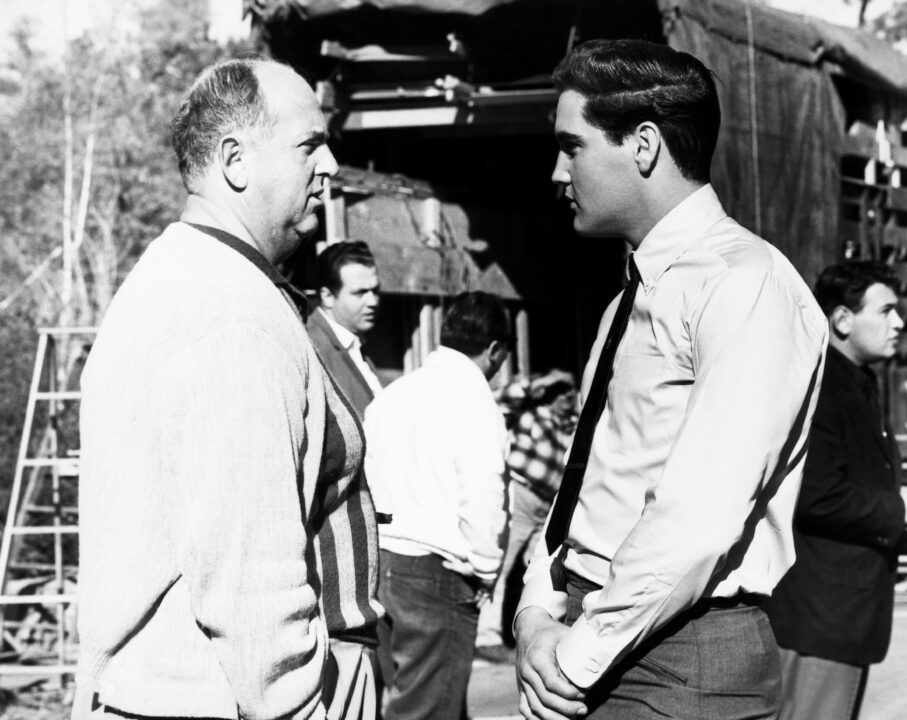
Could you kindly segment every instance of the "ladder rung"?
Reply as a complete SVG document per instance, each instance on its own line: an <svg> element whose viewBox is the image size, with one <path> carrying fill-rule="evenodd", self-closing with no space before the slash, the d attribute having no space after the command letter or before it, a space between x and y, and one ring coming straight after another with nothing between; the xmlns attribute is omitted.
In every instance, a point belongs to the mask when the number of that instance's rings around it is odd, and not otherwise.
<svg viewBox="0 0 907 720"><path fill-rule="evenodd" d="M9 533L15 535L44 535L67 534L71 533L76 534L79 532L78 526L72 525L67 526L47 526L43 527L33 526L21 526L8 528Z"/></svg>
<svg viewBox="0 0 907 720"><path fill-rule="evenodd" d="M22 562L10 562L9 567L12 570L29 570L52 571L56 571L56 566L52 563ZM64 564L62 567L63 572L72 572L78 570L78 564Z"/></svg>
<svg viewBox="0 0 907 720"><path fill-rule="evenodd" d="M0 664L0 675L27 675L31 676L40 675L51 675L74 674L76 671L76 665L16 665Z"/></svg>
<svg viewBox="0 0 907 720"><path fill-rule="evenodd" d="M72 514L78 512L78 507L74 506L62 506L58 507L45 505L30 505L23 509L31 513L42 513L49 514L58 512L58 511L64 514Z"/></svg>
<svg viewBox="0 0 907 720"><path fill-rule="evenodd" d="M73 327L67 327L56 326L52 327L44 327L38 328L38 333L53 336L81 335L96 334L99 328L95 326Z"/></svg>
<svg viewBox="0 0 907 720"><path fill-rule="evenodd" d="M0 605L27 605L42 604L46 605L65 604L76 602L77 596L73 594L60 594L56 595L0 595Z"/></svg>
<svg viewBox="0 0 907 720"><path fill-rule="evenodd" d="M47 631L57 631L60 627L59 623L51 622L35 622L31 619L21 620L7 620L3 620L3 625L11 630L23 628Z"/></svg>
<svg viewBox="0 0 907 720"><path fill-rule="evenodd" d="M77 469L79 465L79 460L75 458L58 458L50 457L48 458L28 458L22 461L23 466L28 467L61 467Z"/></svg>
<svg viewBox="0 0 907 720"><path fill-rule="evenodd" d="M81 399L81 391L39 391L41 392L36 392L34 396L36 400L77 400Z"/></svg>

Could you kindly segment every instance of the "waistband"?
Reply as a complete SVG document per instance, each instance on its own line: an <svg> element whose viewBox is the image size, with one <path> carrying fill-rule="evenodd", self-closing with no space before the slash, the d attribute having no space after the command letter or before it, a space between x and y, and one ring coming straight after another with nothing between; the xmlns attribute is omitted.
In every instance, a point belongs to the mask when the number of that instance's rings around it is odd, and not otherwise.
<svg viewBox="0 0 907 720"><path fill-rule="evenodd" d="M434 553L429 553L421 555L406 555L381 548L379 556L381 567L388 568L392 566L416 572L429 572L435 574L447 574L459 578L478 591L484 587L482 582L478 577L471 575L464 575L444 567L445 558Z"/></svg>

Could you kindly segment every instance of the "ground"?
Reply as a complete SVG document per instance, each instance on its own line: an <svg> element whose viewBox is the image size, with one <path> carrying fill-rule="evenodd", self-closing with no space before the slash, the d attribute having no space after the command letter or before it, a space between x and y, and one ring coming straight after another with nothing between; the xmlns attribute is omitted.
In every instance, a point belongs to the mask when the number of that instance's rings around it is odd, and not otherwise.
<svg viewBox="0 0 907 720"><path fill-rule="evenodd" d="M907 675L907 592L897 594L891 647L885 661L871 670L861 717L864 720L902 720L907 717L907 693L904 689L904 679ZM519 720L513 664L496 664L477 659L474 664L468 703L470 716L476 720ZM18 693L0 687L0 720L69 720L71 692L34 686L25 688ZM9 686L10 677L0 678L0 685Z"/></svg>

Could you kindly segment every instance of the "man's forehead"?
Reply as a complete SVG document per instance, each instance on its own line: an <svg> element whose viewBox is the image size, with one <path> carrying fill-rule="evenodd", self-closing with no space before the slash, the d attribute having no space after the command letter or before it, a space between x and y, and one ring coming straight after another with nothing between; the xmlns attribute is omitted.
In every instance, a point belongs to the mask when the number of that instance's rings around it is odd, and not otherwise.
<svg viewBox="0 0 907 720"><path fill-rule="evenodd" d="M884 305L896 303L898 299L896 293L889 287L883 283L876 282L869 286L864 293L863 298L863 302L864 306L869 304Z"/></svg>
<svg viewBox="0 0 907 720"><path fill-rule="evenodd" d="M575 91L567 90L560 95L557 106L555 126L555 132L558 136L571 134L576 135L591 126L583 115L586 101L585 97Z"/></svg>
<svg viewBox="0 0 907 720"><path fill-rule="evenodd" d="M345 264L341 267L339 272L341 281L344 287L354 289L357 287L370 287L377 284L377 271L376 267L354 262Z"/></svg>
<svg viewBox="0 0 907 720"><path fill-rule="evenodd" d="M322 131L324 122L319 103L315 94L311 87L303 78L290 68L275 64L270 65L266 64L259 69L259 79L261 88L270 109L276 114L291 117L299 115L305 116L308 128L316 127L313 119L317 118Z"/></svg>

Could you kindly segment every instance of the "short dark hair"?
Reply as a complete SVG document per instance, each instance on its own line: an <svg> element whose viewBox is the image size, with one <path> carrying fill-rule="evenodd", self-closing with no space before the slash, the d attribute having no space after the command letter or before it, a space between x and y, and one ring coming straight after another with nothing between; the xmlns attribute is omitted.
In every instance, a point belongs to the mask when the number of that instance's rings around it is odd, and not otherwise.
<svg viewBox="0 0 907 720"><path fill-rule="evenodd" d="M182 100L179 108L170 125L172 144L176 153L183 182L188 192L193 192L200 175L211 161L220 139L229 132L236 129L256 128L266 131L271 129L274 119L269 113L266 101L261 89L257 71L265 64L281 65L273 61L249 57L220 62L206 69L193 84Z"/></svg>
<svg viewBox="0 0 907 720"><path fill-rule="evenodd" d="M899 281L893 269L884 263L873 261L855 261L829 266L822 271L816 283L814 294L824 314L829 318L836 307L843 306L856 313L862 308L865 294L868 288L875 284L885 285L897 294L899 287Z"/></svg>
<svg viewBox="0 0 907 720"><path fill-rule="evenodd" d="M335 296L343 287L340 272L345 265L357 264L369 267L376 267L375 259L368 245L363 241L341 241L326 246L317 257L315 279L317 289L326 288Z"/></svg>
<svg viewBox="0 0 907 720"><path fill-rule="evenodd" d="M720 123L720 108L713 74L697 58L664 45L636 39L592 40L581 44L557 66L552 77L558 92L573 90L586 99L583 115L587 122L603 131L611 143L621 144L641 122L652 121L658 126L670 154L685 179L704 183L709 181L711 160L716 145Z"/></svg>
<svg viewBox="0 0 907 720"><path fill-rule="evenodd" d="M470 357L478 355L488 347L493 340L505 346L510 346L513 337L508 316L502 299L497 295L481 291L463 292L454 297L445 313L440 334L441 345L458 351Z"/></svg>

